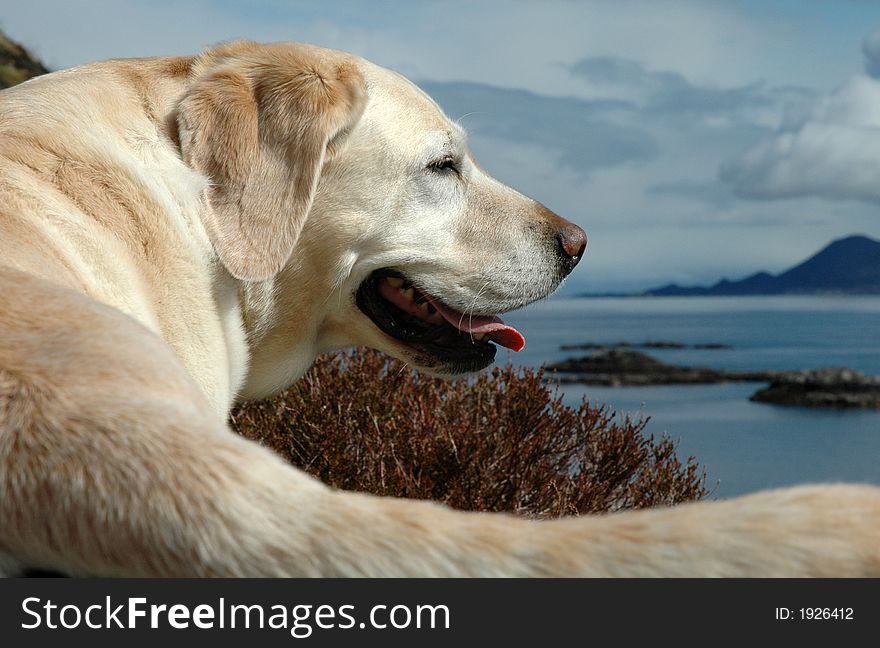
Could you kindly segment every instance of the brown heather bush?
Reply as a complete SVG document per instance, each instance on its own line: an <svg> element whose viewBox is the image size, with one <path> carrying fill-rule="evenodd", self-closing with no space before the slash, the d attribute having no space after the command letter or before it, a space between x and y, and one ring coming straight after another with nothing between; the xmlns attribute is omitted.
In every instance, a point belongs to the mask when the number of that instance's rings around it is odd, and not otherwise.
<svg viewBox="0 0 880 648"><path fill-rule="evenodd" d="M673 504L705 497L705 474L690 456L683 465L676 456L674 445L666 436L657 441L643 433L646 421L618 420L607 409L584 402L576 409L563 405L561 396L545 383L543 370L497 368L469 380L447 381L422 375L376 352L359 350L321 358L302 380L276 398L239 406L230 416L236 431L275 450L295 465L334 487L383 495L436 500L463 510L506 511L540 518Z"/></svg>

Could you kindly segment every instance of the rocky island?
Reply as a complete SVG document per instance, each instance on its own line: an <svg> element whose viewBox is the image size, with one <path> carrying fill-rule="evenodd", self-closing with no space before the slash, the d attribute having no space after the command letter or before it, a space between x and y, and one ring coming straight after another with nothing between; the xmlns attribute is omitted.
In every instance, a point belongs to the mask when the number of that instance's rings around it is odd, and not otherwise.
<svg viewBox="0 0 880 648"><path fill-rule="evenodd" d="M863 408L880 409L880 377L867 375L844 367L793 372L785 372L775 377L766 388L761 389L751 396L750 400L785 405L834 408Z"/></svg>
<svg viewBox="0 0 880 648"><path fill-rule="evenodd" d="M591 355L562 361L546 366L550 370L565 374L558 377L561 382L608 386L632 386L686 384L709 384L731 382L770 381L777 377L777 372L738 372L699 367L685 367L664 363L645 353L619 347L600 350Z"/></svg>
<svg viewBox="0 0 880 648"><path fill-rule="evenodd" d="M640 343L627 342L607 343L601 343L591 342L579 344L564 345L560 346L560 350L587 350L608 349L631 348L660 349L688 349L709 350L732 349L731 345L719 343L701 343L690 345L678 342L661 340L657 341L648 340Z"/></svg>
<svg viewBox="0 0 880 648"><path fill-rule="evenodd" d="M619 387L627 386L680 385L715 384L729 382L765 382L769 384L749 397L751 401L785 405L831 408L869 408L880 409L880 377L868 376L860 372L843 368L816 369L795 371L758 371L746 372L697 367L688 367L664 363L649 355L632 349L634 345L623 343L618 347L607 348L596 345L571 345L567 348L598 348L596 352L590 355L566 360L548 365L547 369L558 374L553 377L561 383ZM686 345L664 346L655 348L686 348Z"/></svg>

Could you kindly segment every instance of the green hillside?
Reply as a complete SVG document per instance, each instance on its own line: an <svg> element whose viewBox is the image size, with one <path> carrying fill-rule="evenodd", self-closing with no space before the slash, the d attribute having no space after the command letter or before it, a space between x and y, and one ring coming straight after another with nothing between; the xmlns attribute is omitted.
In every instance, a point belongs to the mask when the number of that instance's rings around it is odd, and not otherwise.
<svg viewBox="0 0 880 648"><path fill-rule="evenodd" d="M22 82L32 77L48 72L47 68L38 60L33 57L24 47L7 37L4 33L0 30L0 89L7 88Z"/></svg>

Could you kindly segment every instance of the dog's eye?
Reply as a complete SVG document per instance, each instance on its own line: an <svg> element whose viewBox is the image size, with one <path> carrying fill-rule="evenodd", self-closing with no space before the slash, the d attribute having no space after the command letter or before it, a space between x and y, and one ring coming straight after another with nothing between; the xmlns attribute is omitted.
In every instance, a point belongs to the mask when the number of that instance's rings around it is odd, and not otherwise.
<svg viewBox="0 0 880 648"><path fill-rule="evenodd" d="M432 162L427 166L428 170L437 173L450 171L459 174L459 169L453 157L445 157L440 159L439 159Z"/></svg>

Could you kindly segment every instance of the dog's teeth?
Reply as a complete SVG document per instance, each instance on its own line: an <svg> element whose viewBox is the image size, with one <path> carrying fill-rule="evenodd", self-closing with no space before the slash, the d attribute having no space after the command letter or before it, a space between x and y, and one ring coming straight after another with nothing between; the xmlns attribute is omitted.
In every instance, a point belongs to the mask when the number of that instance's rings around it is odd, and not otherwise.
<svg viewBox="0 0 880 648"><path fill-rule="evenodd" d="M387 277L386 282L393 287L398 288L402 286L404 282L402 278L396 277Z"/></svg>
<svg viewBox="0 0 880 648"><path fill-rule="evenodd" d="M412 288L411 288L403 290L404 297L405 296L411 301L412 301L414 296L414 292Z"/></svg>
<svg viewBox="0 0 880 648"><path fill-rule="evenodd" d="M486 334L480 333L476 333L472 335L475 340L481 341L484 339L485 335Z"/></svg>
<svg viewBox="0 0 880 648"><path fill-rule="evenodd" d="M419 305L419 309L423 312L427 314L429 311L429 305L425 302L423 302L423 303Z"/></svg>

